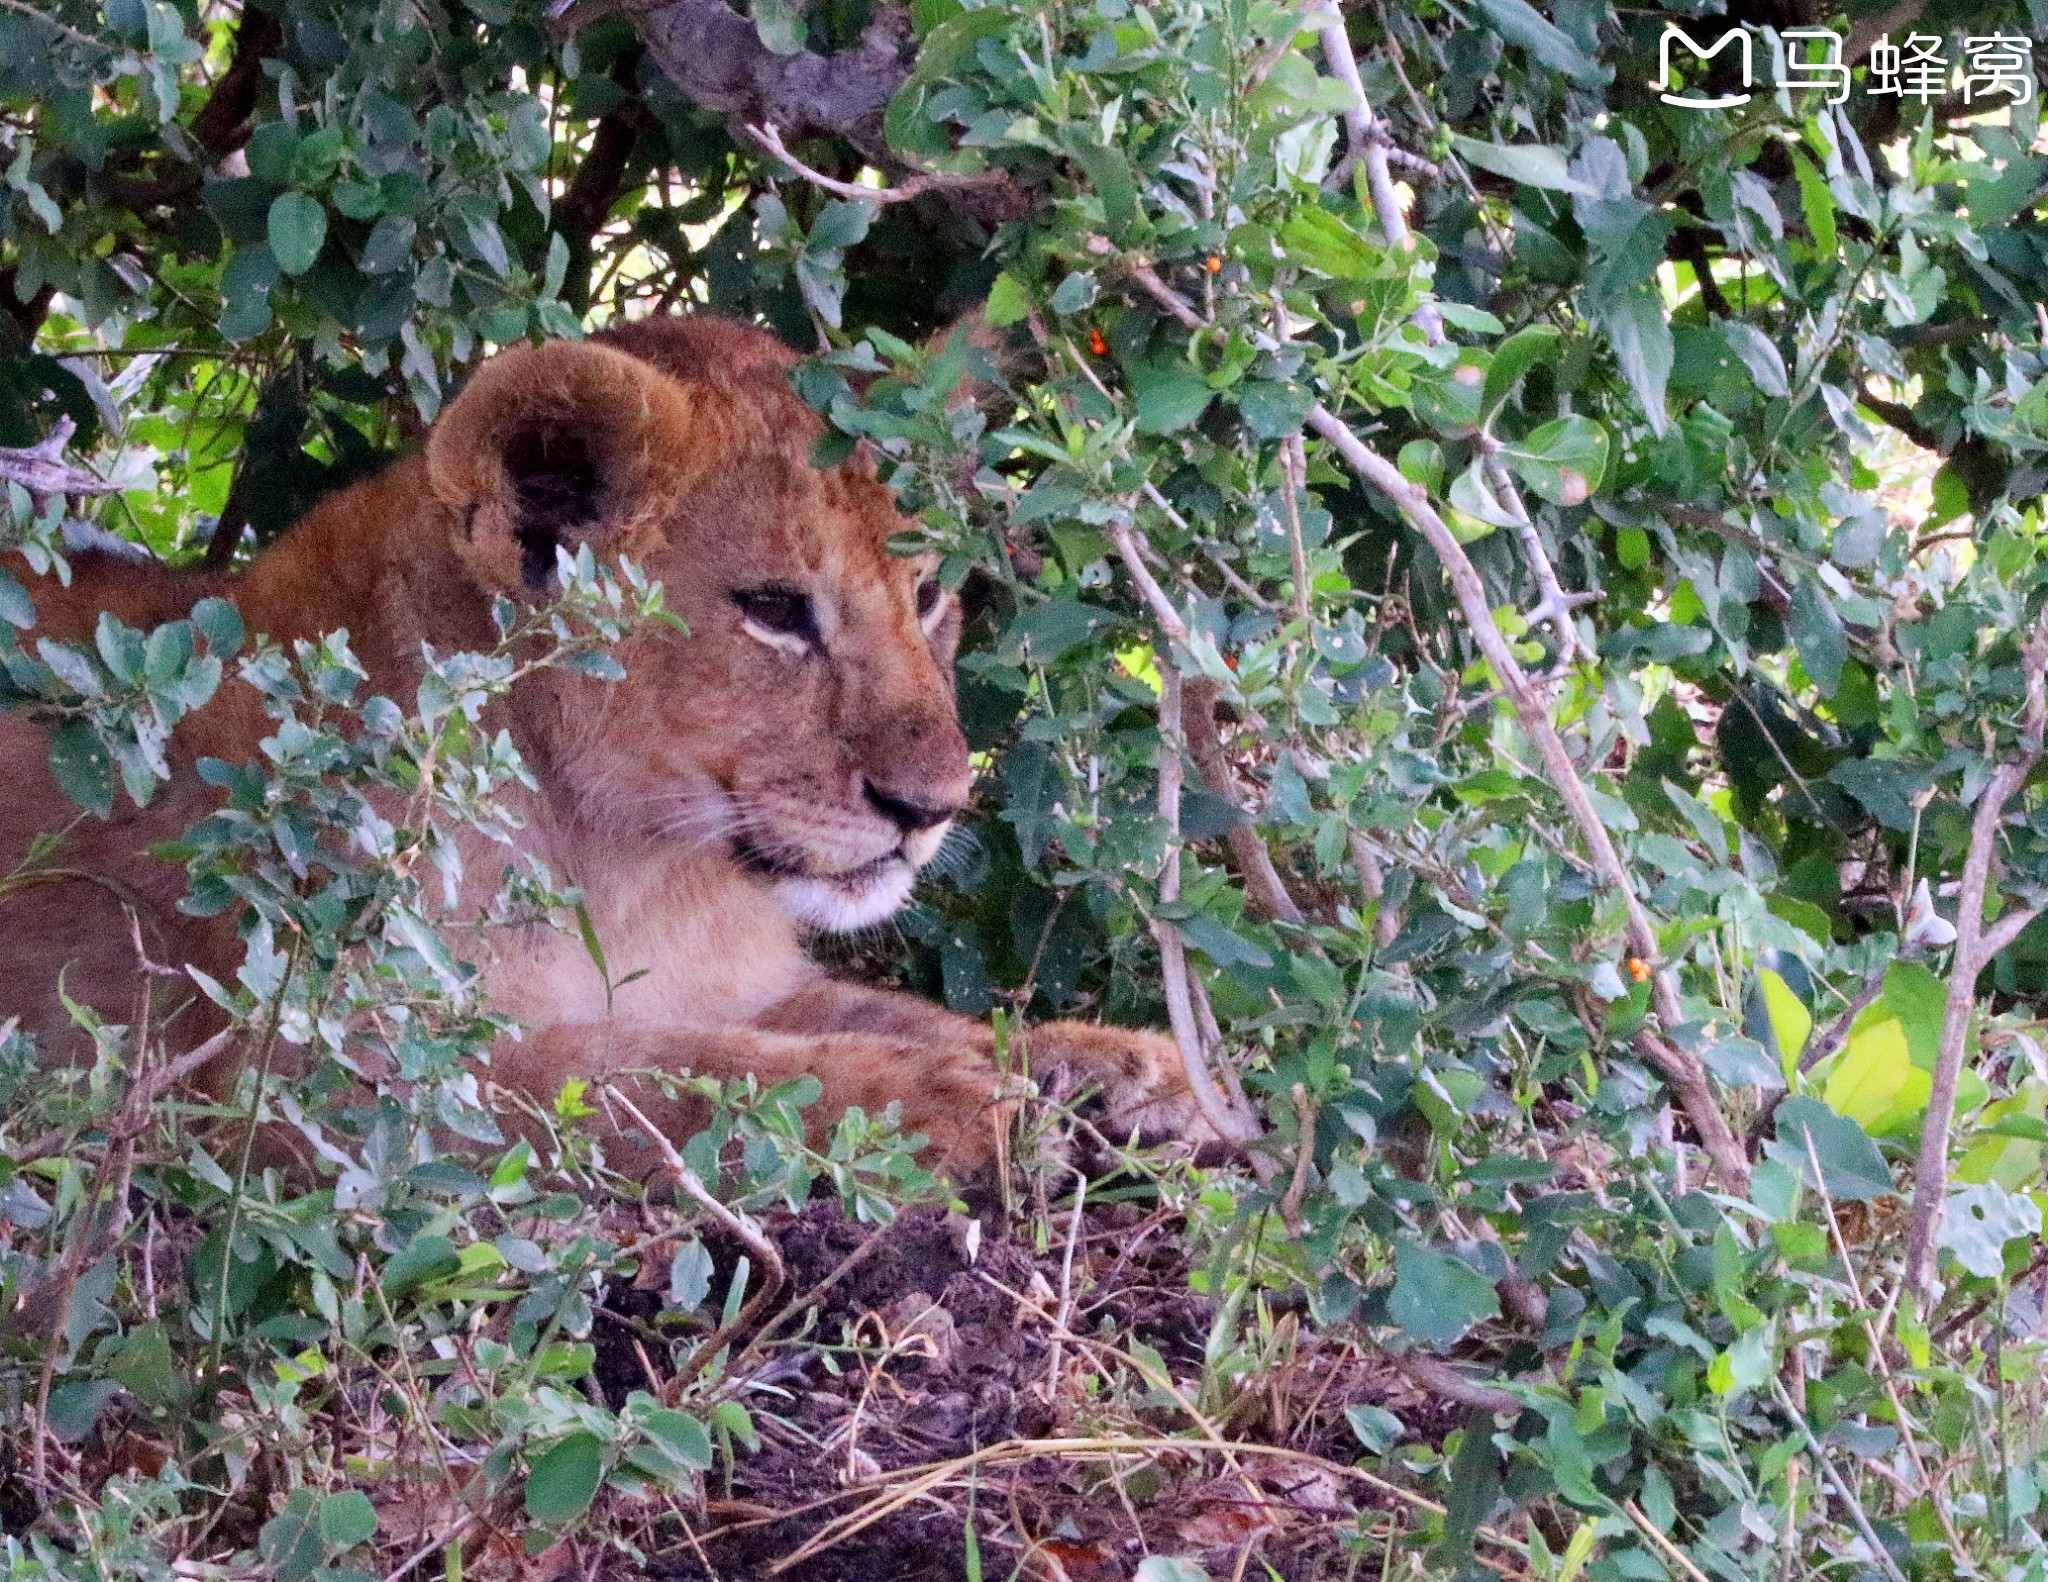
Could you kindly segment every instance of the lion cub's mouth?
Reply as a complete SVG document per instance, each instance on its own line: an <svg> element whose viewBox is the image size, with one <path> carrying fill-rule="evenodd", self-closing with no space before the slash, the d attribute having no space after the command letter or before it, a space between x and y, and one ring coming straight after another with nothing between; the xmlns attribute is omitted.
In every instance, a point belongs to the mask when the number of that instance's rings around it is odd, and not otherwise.
<svg viewBox="0 0 2048 1582"><path fill-rule="evenodd" d="M785 854L766 850L742 837L734 837L731 848L738 861L751 872L771 881L777 902L787 914L802 925L825 932L846 932L863 928L895 914L909 898L918 866L902 848L846 870L819 876Z"/></svg>

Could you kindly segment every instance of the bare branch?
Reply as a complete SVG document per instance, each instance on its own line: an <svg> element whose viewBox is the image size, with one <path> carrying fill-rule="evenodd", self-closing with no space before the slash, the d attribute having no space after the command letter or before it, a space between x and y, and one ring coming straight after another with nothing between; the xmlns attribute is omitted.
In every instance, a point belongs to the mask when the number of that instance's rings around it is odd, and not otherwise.
<svg viewBox="0 0 2048 1582"><path fill-rule="evenodd" d="M1305 489L1307 468L1304 443L1297 432L1283 441L1280 453L1280 465L1284 494L1284 506L1294 588L1294 616L1307 627L1312 623L1310 576L1299 505L1301 493Z"/></svg>
<svg viewBox="0 0 2048 1582"><path fill-rule="evenodd" d="M1129 267L1130 278L1178 322L1188 328L1199 329L1207 326L1208 321L1164 282L1150 265L1140 263Z"/></svg>
<svg viewBox="0 0 2048 1582"><path fill-rule="evenodd" d="M1181 937L1168 919L1151 917L1150 927L1161 954L1169 1021L1191 1091L1204 1116L1220 1138L1245 1142L1258 1134L1257 1120L1241 1112L1217 1087L1209 1071L1206 1052L1189 991L1189 970ZM1159 882L1159 899L1164 904L1179 899L1179 827L1182 781L1181 678L1171 651L1159 654L1162 693L1159 707L1160 741L1157 763L1157 808L1168 831L1166 854Z"/></svg>
<svg viewBox="0 0 2048 1582"><path fill-rule="evenodd" d="M1182 617L1147 566L1134 536L1134 530L1126 523L1111 523L1106 530L1111 541L1138 591L1165 635L1174 643L1187 650L1191 644L1191 635Z"/></svg>
<svg viewBox="0 0 2048 1582"><path fill-rule="evenodd" d="M1187 748L1208 793L1243 813L1233 776L1218 739L1216 713L1219 690L1203 676L1184 681L1181 720ZM1254 824L1248 818L1232 823L1224 837L1243 878L1249 899L1266 915L1299 926L1306 919L1277 872L1268 849Z"/></svg>
<svg viewBox="0 0 2048 1582"><path fill-rule="evenodd" d="M2020 907L1986 931L1983 912L2006 805L2042 760L2044 726L2048 726L2048 609L2044 609L2022 650L2027 685L2019 726L2020 756L1995 767L1975 806L1958 897L1957 933L1935 1069L1916 1167L1911 1222L1905 1258L1905 1287L1916 1296L1924 1294L1934 1275L1935 1255L1948 1182L1948 1154L1958 1086L1980 973L2040 909Z"/></svg>
<svg viewBox="0 0 2048 1582"><path fill-rule="evenodd" d="M63 462L62 454L76 429L73 419L67 415L58 419L44 439L34 446L22 448L0 447L0 481L17 483L38 499L59 495L102 495L116 492L117 485Z"/></svg>
<svg viewBox="0 0 2048 1582"><path fill-rule="evenodd" d="M1383 493L1430 545L1444 569L1475 642L1493 670L1586 845L1600 883L1618 893L1625 908L1627 945L1632 955L1655 964L1659 955L1656 933L1634 889L1604 821L1592 801L1539 692L1522 669L1494 620L1483 582L1468 555L1422 491L1320 404L1307 420L1359 476ZM1730 1191L1747 1192L1748 1165L1695 1057L1660 1041L1659 1063ZM1668 1033L1682 1022L1675 987L1668 969L1655 971L1651 985L1652 1008Z"/></svg>
<svg viewBox="0 0 2048 1582"><path fill-rule="evenodd" d="M1595 657L1580 635L1572 618L1573 608L1596 600L1592 593L1567 594L1559 582L1545 546L1506 466L1496 449L1487 454L1484 466L1497 499L1505 506L1516 527L1539 590L1539 603L1524 614L1532 627L1548 621L1558 634L1561 660L1568 664L1580 657Z"/></svg>
<svg viewBox="0 0 2048 1582"><path fill-rule="evenodd" d="M1469 1378L1441 1358L1413 1352L1385 1354L1396 1369L1425 1390L1459 1404L1502 1415L1520 1413L1523 1404L1520 1398L1508 1392L1481 1384Z"/></svg>
<svg viewBox="0 0 2048 1582"><path fill-rule="evenodd" d="M570 31L605 14L627 13L661 70L694 102L738 122L780 126L789 135L821 134L848 137L881 152L881 114L909 75L912 28L906 9L893 5L878 6L858 45L826 56L807 49L777 56L761 40L754 21L719 0L552 0L548 17Z"/></svg>
<svg viewBox="0 0 2048 1582"><path fill-rule="evenodd" d="M1376 134L1370 102L1366 94L1341 10L1332 0L1327 0L1310 14L1315 17L1320 45L1331 74L1346 88L1351 100L1344 112L1348 148L1351 158L1365 169L1375 215L1390 246L1403 250L1413 247L1413 239L1392 180L1386 142Z"/></svg>

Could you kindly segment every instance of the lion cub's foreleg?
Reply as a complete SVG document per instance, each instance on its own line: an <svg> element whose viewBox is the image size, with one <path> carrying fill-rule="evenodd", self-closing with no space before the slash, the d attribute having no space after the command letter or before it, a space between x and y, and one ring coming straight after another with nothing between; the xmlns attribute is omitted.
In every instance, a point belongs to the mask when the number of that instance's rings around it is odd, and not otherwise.
<svg viewBox="0 0 2048 1582"><path fill-rule="evenodd" d="M914 998L819 978L749 1024L682 1029L616 1020L535 1029L493 1051L492 1075L546 1103L570 1077L602 1080L634 1071L682 1070L729 1079L751 1073L767 1086L808 1074L823 1088L817 1115L826 1126L853 1105L875 1114L897 1103L904 1129L930 1138L927 1162L952 1174L966 1174L994 1160L1014 1106L1017 1081L998 1070L990 1027ZM1208 1141L1213 1136L1188 1093L1173 1043L1153 1033L1061 1021L1030 1028L1026 1045L1033 1071L1041 1078L1058 1069L1101 1090L1107 1134ZM635 1083L632 1102L673 1140L701 1130L708 1116L696 1100L668 1098L645 1081ZM653 1152L623 1137L621 1166L636 1173L659 1164Z"/></svg>
<svg viewBox="0 0 2048 1582"><path fill-rule="evenodd" d="M913 996L818 978L756 1020L759 1026L796 1037L883 1036L904 1041L916 1051L898 1072L881 1077L880 1091L898 1087L907 1129L914 1113L925 1113L915 1086L940 1077L950 1088L995 1090L1004 1080L996 1065L993 1033L987 1024L949 1012ZM1151 1032L1073 1022L1053 1022L1029 1027L1019 1043L1032 1073L1041 1080L1056 1073L1099 1090L1104 1113L1102 1130L1120 1141L1134 1132L1146 1140L1183 1139L1206 1143L1214 1136L1188 1089L1177 1050L1170 1040ZM914 1127L938 1138L939 1132L921 1123Z"/></svg>

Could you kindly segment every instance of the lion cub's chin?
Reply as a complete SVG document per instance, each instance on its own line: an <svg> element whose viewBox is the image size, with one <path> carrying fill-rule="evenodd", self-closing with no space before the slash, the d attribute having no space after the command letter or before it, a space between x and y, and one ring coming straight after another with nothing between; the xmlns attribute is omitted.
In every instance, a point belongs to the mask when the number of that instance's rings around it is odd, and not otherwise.
<svg viewBox="0 0 2048 1582"><path fill-rule="evenodd" d="M774 886L775 899L784 912L801 925L820 932L839 933L854 931L889 918L908 901L917 872L908 860L892 856L848 874L827 879L803 877L779 879Z"/></svg>

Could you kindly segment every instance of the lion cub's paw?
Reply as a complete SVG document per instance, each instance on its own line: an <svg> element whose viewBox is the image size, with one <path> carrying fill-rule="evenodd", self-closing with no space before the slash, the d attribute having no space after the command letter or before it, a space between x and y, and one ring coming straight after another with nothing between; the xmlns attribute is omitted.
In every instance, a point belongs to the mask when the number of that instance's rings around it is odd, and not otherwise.
<svg viewBox="0 0 2048 1582"><path fill-rule="evenodd" d="M1030 1049L1034 1070L1046 1075L1063 1074L1075 1087L1091 1084L1098 1088L1099 1130L1118 1143L1134 1135L1143 1143L1184 1142L1203 1152L1231 1144L1206 1117L1189 1086L1176 1044L1169 1038L1151 1032L1078 1023L1054 1023L1032 1028Z"/></svg>

